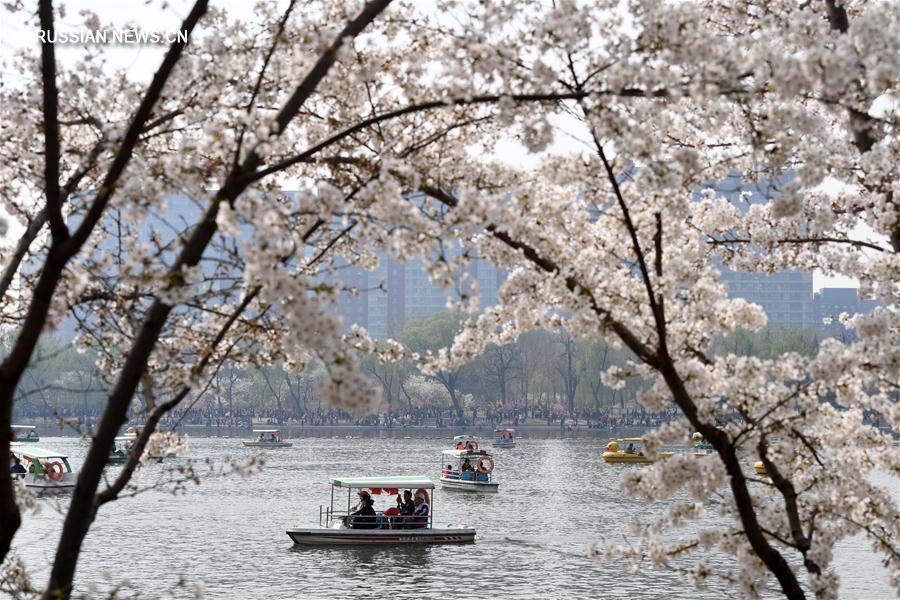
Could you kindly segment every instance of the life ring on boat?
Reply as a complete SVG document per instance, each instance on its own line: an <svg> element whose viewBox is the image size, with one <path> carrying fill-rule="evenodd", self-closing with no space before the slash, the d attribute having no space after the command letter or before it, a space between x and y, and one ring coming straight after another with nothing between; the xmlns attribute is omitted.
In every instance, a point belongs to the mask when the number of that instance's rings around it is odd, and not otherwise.
<svg viewBox="0 0 900 600"><path fill-rule="evenodd" d="M65 473L65 470L62 464L58 461L55 461L47 465L47 475L50 480L55 481L60 481Z"/></svg>
<svg viewBox="0 0 900 600"><path fill-rule="evenodd" d="M489 474L493 471L494 467L494 462L491 456L483 456L477 463L476 467L477 471L482 473ZM485 466L485 462L488 464Z"/></svg>

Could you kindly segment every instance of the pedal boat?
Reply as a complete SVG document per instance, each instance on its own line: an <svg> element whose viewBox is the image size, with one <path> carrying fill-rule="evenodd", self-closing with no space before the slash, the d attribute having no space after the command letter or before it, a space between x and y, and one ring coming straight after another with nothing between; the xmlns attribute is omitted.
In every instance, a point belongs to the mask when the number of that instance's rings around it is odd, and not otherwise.
<svg viewBox="0 0 900 600"><path fill-rule="evenodd" d="M611 441L607 444L606 449L602 456L603 460L608 463L642 464L655 462L659 459L666 459L674 454L671 452L658 452L658 458L651 458L646 455L643 442L641 438L624 438Z"/></svg>
<svg viewBox="0 0 900 600"><path fill-rule="evenodd" d="M248 447L275 448L283 448L292 447L293 443L284 441L283 435L281 431L276 429L254 429L253 432L257 439L243 441L243 446Z"/></svg>
<svg viewBox="0 0 900 600"><path fill-rule="evenodd" d="M767 469L762 461L756 461L754 464L754 470L757 475L764 476L768 476Z"/></svg>
<svg viewBox="0 0 900 600"><path fill-rule="evenodd" d="M68 456L57 451L30 446L24 446L16 444L11 447L10 452L19 458L28 473L13 473L12 477L24 480L25 486L38 492L49 493L70 491L76 486L77 476L73 471L68 461Z"/></svg>
<svg viewBox="0 0 900 600"><path fill-rule="evenodd" d="M11 425L12 435L11 442L31 444L38 442L40 439L35 426L25 425Z"/></svg>
<svg viewBox="0 0 900 600"><path fill-rule="evenodd" d="M498 448L514 448L516 445L514 438L515 430L510 428L497 428L494 432L494 436L493 447Z"/></svg>
<svg viewBox="0 0 900 600"><path fill-rule="evenodd" d="M476 492L497 493L500 484L494 481L492 475L494 464L493 458L488 452L479 449L477 440L471 436L457 436L453 439L457 442L455 449L443 451L441 457L441 474L440 481L442 486L449 489Z"/></svg>
<svg viewBox="0 0 900 600"><path fill-rule="evenodd" d="M331 502L329 506L319 506L319 524L303 524L285 531L296 545L309 546L332 545L375 545L461 543L474 542L476 530L465 525L453 524L434 524L433 497L430 506L430 514L426 517L418 517L426 522L409 529L412 517L392 517L376 511L376 527L371 529L349 528L346 523L346 517L350 514L354 491L365 489L374 497L384 492L389 498L407 489L417 493L433 491L436 485L425 476L396 476L392 477L369 477L335 478L331 480ZM344 493L346 488L346 509L343 509ZM342 508L336 508L336 503L340 504ZM399 522L395 518L404 520Z"/></svg>
<svg viewBox="0 0 900 600"><path fill-rule="evenodd" d="M695 432L692 436L692 440L694 447L694 457L703 457L712 454L714 450L711 444L703 438L702 434Z"/></svg>
<svg viewBox="0 0 900 600"><path fill-rule="evenodd" d="M122 464L127 462L132 447L136 439L136 435L130 435L117 436L114 440L114 444L107 459L107 464Z"/></svg>

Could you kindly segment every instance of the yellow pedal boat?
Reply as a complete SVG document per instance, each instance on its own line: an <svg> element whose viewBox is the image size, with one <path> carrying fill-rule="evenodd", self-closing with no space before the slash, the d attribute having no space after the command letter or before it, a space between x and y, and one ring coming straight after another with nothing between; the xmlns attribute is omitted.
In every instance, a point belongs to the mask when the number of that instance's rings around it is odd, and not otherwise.
<svg viewBox="0 0 900 600"><path fill-rule="evenodd" d="M608 463L651 463L657 460L649 457L645 455L644 446L643 442L641 438L624 438L611 441L607 444L606 449L602 456L604 461ZM674 454L671 452L658 452L658 458L668 458Z"/></svg>
<svg viewBox="0 0 900 600"><path fill-rule="evenodd" d="M762 461L756 461L754 464L754 471L759 475L764 476L768 476L767 469Z"/></svg>

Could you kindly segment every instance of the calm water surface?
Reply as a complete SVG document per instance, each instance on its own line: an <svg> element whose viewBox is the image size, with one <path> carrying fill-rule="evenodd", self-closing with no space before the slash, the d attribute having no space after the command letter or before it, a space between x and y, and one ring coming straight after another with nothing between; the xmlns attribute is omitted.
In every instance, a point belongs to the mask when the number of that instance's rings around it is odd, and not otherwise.
<svg viewBox="0 0 900 600"><path fill-rule="evenodd" d="M433 506L435 521L473 524L477 529L476 544L396 548L295 548L284 532L288 526L317 520L319 506L330 499L329 477L340 475L426 474L436 481L439 475L441 450L450 445L447 438L427 439L343 438L294 440L294 448L268 451L265 471L252 477L209 478L178 496L154 490L104 506L88 537L77 574L78 592L92 598L124 582L122 596L191 598L199 584L208 598L347 598L421 599L510 597L517 598L722 598L739 596L727 588L696 590L671 570L631 572L618 565L588 556L593 544L623 543L634 515L648 516L664 508L621 497L617 478L628 465L604 465L600 441L587 439L520 439L517 448L496 451L496 479L501 483L499 495L436 490ZM886 572L860 537L846 542L836 551L836 563L842 578L842 597L875 600L893 598ZM29 516L13 543L36 583L45 583L63 518L50 500L43 500L39 514ZM189 459L248 459L259 450L243 448L239 439L190 439ZM44 438L39 445L67 452L75 469L80 464L87 448L75 438ZM139 475L142 486L158 481L167 465L146 466ZM394 499L383 495L376 498L376 509L387 508ZM721 568L729 566L728 558L712 557L711 562Z"/></svg>

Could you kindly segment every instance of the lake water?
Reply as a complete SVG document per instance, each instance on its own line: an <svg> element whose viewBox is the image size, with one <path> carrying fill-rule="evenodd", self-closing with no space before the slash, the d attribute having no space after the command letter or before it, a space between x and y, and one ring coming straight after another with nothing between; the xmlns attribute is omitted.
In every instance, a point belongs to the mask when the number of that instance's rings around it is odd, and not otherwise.
<svg viewBox="0 0 900 600"><path fill-rule="evenodd" d="M438 480L441 450L450 446L445 436L432 438L295 438L293 448L268 451L265 470L251 477L232 476L207 479L178 496L154 489L103 507L85 544L76 579L78 593L93 598L121 584L120 596L192 598L199 585L207 598L377 598L392 599L517 597L522 598L722 598L739 594L720 586L698 591L671 570L631 572L620 565L589 556L592 544L624 543L630 519L658 512L661 507L621 497L617 480L627 465L605 465L601 458L603 442L595 439L519 439L517 448L496 451L495 478L501 483L499 494L473 494L437 489L432 507L436 522L466 523L478 528L475 544L368 548L296 548L284 532L289 526L318 520L319 505L329 502L331 475L422 474ZM842 597L875 600L893 598L887 574L861 537L846 541L836 550L836 564L842 579ZM44 500L37 515L26 515L13 549L24 561L36 585L45 583L63 519L52 500ZM237 438L191 438L188 459L250 459L258 450L244 448ZM39 445L70 453L72 467L78 469L87 447L76 438L43 438ZM170 466L148 465L139 475L141 485L151 486ZM376 497L377 510L393 504L393 497ZM711 557L712 564L724 569L730 564L726 557ZM184 464L187 459L174 459L170 465Z"/></svg>

